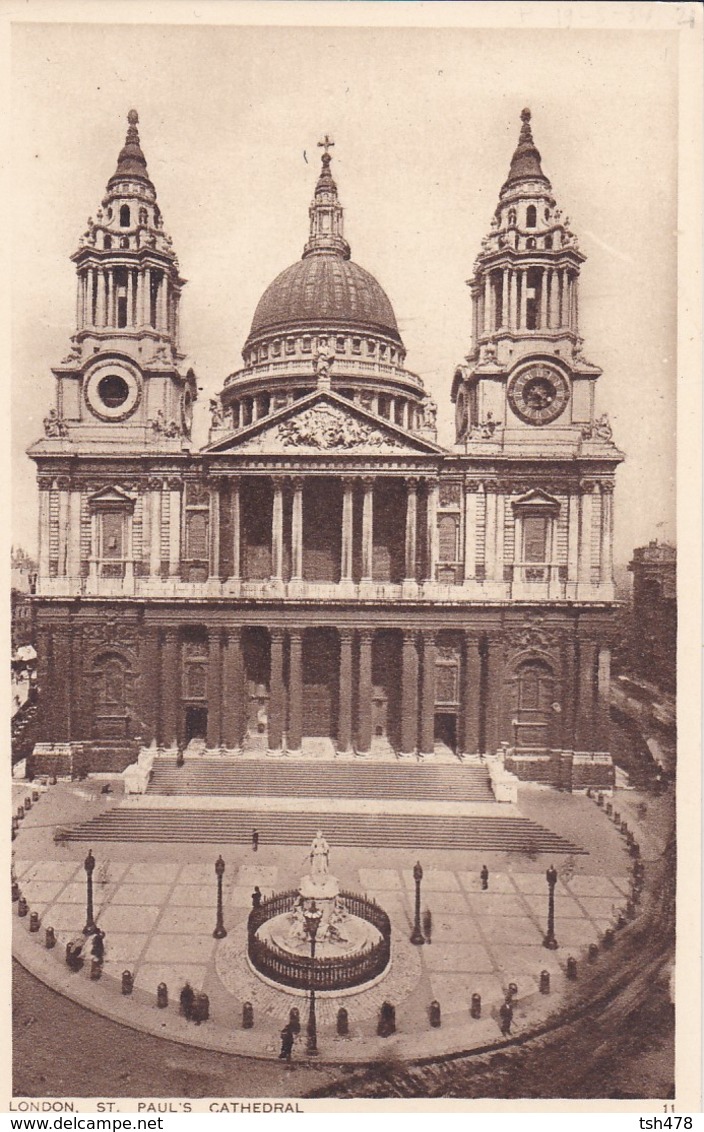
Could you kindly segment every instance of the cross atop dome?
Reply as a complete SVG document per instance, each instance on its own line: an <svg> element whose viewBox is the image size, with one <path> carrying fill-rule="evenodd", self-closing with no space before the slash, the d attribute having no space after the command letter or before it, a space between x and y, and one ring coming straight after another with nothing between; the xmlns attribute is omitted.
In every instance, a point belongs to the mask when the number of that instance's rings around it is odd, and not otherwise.
<svg viewBox="0 0 704 1132"><path fill-rule="evenodd" d="M318 147L323 147L325 150L325 156L328 156L328 152L329 148L334 147L335 143L334 140L330 139L326 132L325 138L317 143Z"/></svg>

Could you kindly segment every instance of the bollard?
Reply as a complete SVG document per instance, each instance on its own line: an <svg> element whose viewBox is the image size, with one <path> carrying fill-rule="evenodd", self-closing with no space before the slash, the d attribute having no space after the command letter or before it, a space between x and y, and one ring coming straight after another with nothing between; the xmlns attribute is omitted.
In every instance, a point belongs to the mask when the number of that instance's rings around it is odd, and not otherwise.
<svg viewBox="0 0 704 1132"><path fill-rule="evenodd" d="M24 801L24 807L25 813L29 812L32 807L32 802L31 797L28 796Z"/></svg>
<svg viewBox="0 0 704 1132"><path fill-rule="evenodd" d="M613 929L607 929L604 934L603 939L603 946L605 950L609 950L613 948L615 940L615 934Z"/></svg>
<svg viewBox="0 0 704 1132"><path fill-rule="evenodd" d="M640 846L635 840L631 845L629 851L631 856L635 859L639 858L640 854Z"/></svg>
<svg viewBox="0 0 704 1132"><path fill-rule="evenodd" d="M634 920L636 916L636 909L635 904L633 900L628 900L626 908L626 915L629 920Z"/></svg>
<svg viewBox="0 0 704 1132"><path fill-rule="evenodd" d="M433 1028L439 1028L441 1025L441 1009L440 1004L437 1000L433 1000L430 1004L429 1011L429 1016L430 1026Z"/></svg>
<svg viewBox="0 0 704 1132"><path fill-rule="evenodd" d="M575 958L571 956L567 958L566 973L567 979L571 981L576 981L578 976L577 962Z"/></svg>
<svg viewBox="0 0 704 1132"><path fill-rule="evenodd" d="M168 1007L168 992L167 983L161 982L157 988L157 1008L164 1008Z"/></svg>
<svg viewBox="0 0 704 1132"><path fill-rule="evenodd" d="M604 808L604 796L600 791L597 795L596 800L597 804L600 808Z"/></svg>
<svg viewBox="0 0 704 1132"><path fill-rule="evenodd" d="M18 816L13 816L12 819L12 827L13 833L16 833L18 829L19 825L19 821L17 817Z"/></svg>
<svg viewBox="0 0 704 1132"><path fill-rule="evenodd" d="M518 994L518 989L517 984L513 983L509 983L507 992L505 1000L514 1004Z"/></svg>
<svg viewBox="0 0 704 1132"><path fill-rule="evenodd" d="M50 926L45 929L45 945L46 949L51 949L55 946L56 942L56 938L54 928Z"/></svg>
<svg viewBox="0 0 704 1132"><path fill-rule="evenodd" d="M28 905L26 900L24 897L20 897L18 901L18 907L17 909L19 917L26 917L28 913Z"/></svg>
<svg viewBox="0 0 704 1132"><path fill-rule="evenodd" d="M16 814L18 821L22 821L25 815L24 806L19 806L17 810L17 814Z"/></svg>
<svg viewBox="0 0 704 1132"><path fill-rule="evenodd" d="M620 827L621 819L620 812L614 810L612 815L614 824Z"/></svg>
<svg viewBox="0 0 704 1132"><path fill-rule="evenodd" d="M121 983L121 991L123 995L131 995L133 989L134 981L132 973L128 970L122 972Z"/></svg>
<svg viewBox="0 0 704 1132"><path fill-rule="evenodd" d="M204 993L200 993L195 996L193 1015L192 1017L196 1024L209 1020L209 997Z"/></svg>
<svg viewBox="0 0 704 1132"><path fill-rule="evenodd" d="M347 1010L342 1006L338 1011L336 1025L338 1036L345 1037L349 1035L349 1019Z"/></svg>
<svg viewBox="0 0 704 1132"><path fill-rule="evenodd" d="M550 974L546 969L540 972L539 985L539 989L542 994L550 994Z"/></svg>
<svg viewBox="0 0 704 1132"><path fill-rule="evenodd" d="M252 1003L249 1000L243 1003L242 1014L242 1029L250 1029L254 1027L254 1012Z"/></svg>
<svg viewBox="0 0 704 1132"><path fill-rule="evenodd" d="M91 959L90 978L92 981L96 981L100 979L102 972L102 963L98 958L94 957Z"/></svg>
<svg viewBox="0 0 704 1132"><path fill-rule="evenodd" d="M588 958L590 962L594 962L597 960L599 951L598 944L594 943L590 943L588 950Z"/></svg>
<svg viewBox="0 0 704 1132"><path fill-rule="evenodd" d="M481 995L478 993L473 993L471 997L470 1016L474 1019L479 1019L481 1016Z"/></svg>
<svg viewBox="0 0 704 1132"><path fill-rule="evenodd" d="M29 930L31 933L35 933L39 931L40 925L39 915L36 911L30 912L29 923Z"/></svg>
<svg viewBox="0 0 704 1132"><path fill-rule="evenodd" d="M18 901L20 897L20 892L19 883L13 879L11 887L11 894L12 902Z"/></svg>
<svg viewBox="0 0 704 1132"><path fill-rule="evenodd" d="M396 1031L395 1014L395 1007L386 1000L380 1008L377 1030L378 1035L384 1037L390 1036Z"/></svg>
<svg viewBox="0 0 704 1132"><path fill-rule="evenodd" d="M607 816L611 816L612 812L613 812L613 808L611 803L606 803L605 810Z"/></svg>
<svg viewBox="0 0 704 1132"><path fill-rule="evenodd" d="M39 799L40 795L38 790L33 790L32 793L32 801L36 803Z"/></svg>
<svg viewBox="0 0 704 1132"><path fill-rule="evenodd" d="M593 797L593 793L591 787L587 787L586 794L587 798L591 799Z"/></svg>
<svg viewBox="0 0 704 1132"><path fill-rule="evenodd" d="M49 785L53 785L52 786L57 784L57 779L56 775L52 775L49 780Z"/></svg>
<svg viewBox="0 0 704 1132"><path fill-rule="evenodd" d="M289 1026L292 1033L296 1036L300 1033L301 1029L300 1016L298 1008L292 1007L289 1013Z"/></svg>

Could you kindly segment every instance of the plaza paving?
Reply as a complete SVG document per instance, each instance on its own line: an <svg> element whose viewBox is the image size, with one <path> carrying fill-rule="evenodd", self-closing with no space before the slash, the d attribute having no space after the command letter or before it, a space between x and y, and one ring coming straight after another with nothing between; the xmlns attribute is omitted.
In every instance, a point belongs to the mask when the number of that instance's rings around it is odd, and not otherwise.
<svg viewBox="0 0 704 1132"><path fill-rule="evenodd" d="M393 958L389 974L374 988L342 997L318 998L319 1046L323 1059L354 1061L393 1052L408 1058L485 1045L501 1039L497 1012L511 982L518 986L513 1033L533 1028L558 1009L568 986L564 972L568 955L583 963L589 943L599 941L625 906L629 887L629 862L624 843L604 814L590 800L533 788L521 791L520 810L588 850L585 855L418 851L423 863L422 906L432 912L432 941L419 948L408 941L413 924L413 857L405 850L332 849L330 866L344 888L374 897L387 910L392 922ZM246 922L255 883L266 894L295 886L308 868L306 847L263 845L256 854L251 847L108 843L92 847L96 857L94 884L96 920L106 933L105 973L97 983L89 979L88 964L78 973L69 972L64 960L65 943L80 934L85 921L86 880L83 867L86 845L53 843L54 826L99 814L105 803L97 785L89 784L51 786L25 817L15 844L15 875L31 910L40 914L41 932L29 934L27 918L14 917L16 957L34 974L77 1001L116 1020L167 1037L230 1052L275 1058L279 1050L279 1032L294 1004L306 1018L307 999L269 987L250 970L246 957ZM209 995L211 1020L199 1027L178 1015L178 994L185 980ZM558 951L542 947L547 911L546 868L553 862L559 871L555 907ZM219 852L225 857L224 916L228 937L214 940L216 894L214 860ZM377 1010L385 999L396 1006L397 1034L388 1040L376 1035ZM350 1037L338 1038L335 1027L336 1012L343 1004L350 1015ZM442 1007L442 1028L431 1030L427 1009L434 998ZM254 1006L255 1029L242 1030L242 1005L247 1000ZM156 1008L156 987L165 981L171 1000L166 1011ZM129 998L119 993L122 971L134 974L135 990ZM44 948L44 928L53 926L59 943L52 951ZM482 996L482 1018L469 1017L471 995ZM544 969L551 974L551 994L539 993L539 976ZM484 862L490 869L489 890L482 892L479 871ZM27 787L15 787L20 798L27 795ZM303 1056L303 1040L294 1055Z"/></svg>

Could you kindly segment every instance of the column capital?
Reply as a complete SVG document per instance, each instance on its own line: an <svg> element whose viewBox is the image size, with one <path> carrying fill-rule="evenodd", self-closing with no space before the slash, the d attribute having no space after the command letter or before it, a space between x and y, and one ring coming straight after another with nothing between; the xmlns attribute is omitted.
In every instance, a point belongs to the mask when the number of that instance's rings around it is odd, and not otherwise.
<svg viewBox="0 0 704 1132"><path fill-rule="evenodd" d="M153 475L155 476L149 476L146 481L146 489L150 491L160 491L165 488L167 482L164 477Z"/></svg>
<svg viewBox="0 0 704 1132"><path fill-rule="evenodd" d="M599 486L603 495L610 495L614 493L615 485L614 480L601 480Z"/></svg>
<svg viewBox="0 0 704 1132"><path fill-rule="evenodd" d="M368 493L372 492L375 485L375 477L371 476L363 476L361 479L362 484L365 492Z"/></svg>
<svg viewBox="0 0 704 1132"><path fill-rule="evenodd" d="M373 640L375 633L374 629L359 629L358 631L360 643L371 644Z"/></svg>
<svg viewBox="0 0 704 1132"><path fill-rule="evenodd" d="M242 632L242 626L236 625L238 626L230 626L226 627L225 632L226 642L234 644L241 640Z"/></svg>
<svg viewBox="0 0 704 1132"><path fill-rule="evenodd" d="M420 482L420 477L416 476L405 477L405 484L408 492L413 493L417 492Z"/></svg>
<svg viewBox="0 0 704 1132"><path fill-rule="evenodd" d="M478 648L481 643L482 634L476 630L472 629L465 629L463 632L465 642L467 646L474 645Z"/></svg>
<svg viewBox="0 0 704 1132"><path fill-rule="evenodd" d="M180 632L180 629L172 626L163 627L162 631L164 636L164 644L177 643Z"/></svg>
<svg viewBox="0 0 704 1132"><path fill-rule="evenodd" d="M403 647L416 647L417 643L417 630L402 630L402 639Z"/></svg>
<svg viewBox="0 0 704 1132"><path fill-rule="evenodd" d="M591 494L594 492L597 485L597 481L584 479L586 480L580 480L579 487L580 494Z"/></svg>
<svg viewBox="0 0 704 1132"><path fill-rule="evenodd" d="M464 490L466 494L474 494L478 492L482 485L480 480L468 478L464 482Z"/></svg>
<svg viewBox="0 0 704 1132"><path fill-rule="evenodd" d="M271 479L272 486L275 492L282 492L285 482L285 477L281 475L273 475Z"/></svg>
<svg viewBox="0 0 704 1132"><path fill-rule="evenodd" d="M354 488L356 483L357 477L350 475L342 475L341 480L343 487L346 491L352 491Z"/></svg>
<svg viewBox="0 0 704 1132"><path fill-rule="evenodd" d="M269 629L270 642L272 643L283 644L284 634L283 628L275 627Z"/></svg>
<svg viewBox="0 0 704 1132"><path fill-rule="evenodd" d="M239 491L241 487L242 475L232 475L227 477L227 483L231 491Z"/></svg>
<svg viewBox="0 0 704 1132"><path fill-rule="evenodd" d="M299 476L291 476L290 481L291 485L294 491L299 492L303 490L305 479L305 477ZM275 481L277 477L274 477L274 481Z"/></svg>
<svg viewBox="0 0 704 1132"><path fill-rule="evenodd" d="M168 476L163 478L162 483L163 488L170 491L180 491L184 482L180 477L174 476Z"/></svg>
<svg viewBox="0 0 704 1132"><path fill-rule="evenodd" d="M295 642L300 643L302 640L304 629L297 627L289 628L288 632L289 640L292 644L295 640Z"/></svg>
<svg viewBox="0 0 704 1132"><path fill-rule="evenodd" d="M341 643L349 644L351 645L353 637L353 630L350 628L344 627L342 628L338 628L338 637Z"/></svg>
<svg viewBox="0 0 704 1132"><path fill-rule="evenodd" d="M422 629L420 634L423 641L424 648L428 645L435 645L436 641L437 631L433 629Z"/></svg>
<svg viewBox="0 0 704 1132"><path fill-rule="evenodd" d="M207 635L209 644L218 642L222 642L223 630L221 626L209 626L207 629Z"/></svg>
<svg viewBox="0 0 704 1132"><path fill-rule="evenodd" d="M57 490L62 491L70 491L72 484L72 480L70 476L66 475L60 475L55 478L55 485Z"/></svg>

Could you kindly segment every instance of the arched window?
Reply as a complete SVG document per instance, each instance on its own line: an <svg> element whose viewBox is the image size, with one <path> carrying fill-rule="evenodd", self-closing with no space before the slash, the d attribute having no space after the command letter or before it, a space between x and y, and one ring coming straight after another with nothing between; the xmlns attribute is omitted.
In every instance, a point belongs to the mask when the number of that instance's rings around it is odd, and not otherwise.
<svg viewBox="0 0 704 1132"><path fill-rule="evenodd" d="M545 249L553 249L553 239L552 235L545 236Z"/></svg>
<svg viewBox="0 0 704 1132"><path fill-rule="evenodd" d="M120 209L120 226L124 228L130 226L130 209L128 205L123 205Z"/></svg>
<svg viewBox="0 0 704 1132"><path fill-rule="evenodd" d="M537 221L537 213L535 205L528 205L526 212L526 226L529 228L535 228Z"/></svg>
<svg viewBox="0 0 704 1132"><path fill-rule="evenodd" d="M526 242L527 249L536 249L536 241L534 237L529 237Z"/></svg>
<svg viewBox="0 0 704 1132"><path fill-rule="evenodd" d="M105 249L110 249L112 246L112 239L110 235L105 235L103 245Z"/></svg>
<svg viewBox="0 0 704 1132"><path fill-rule="evenodd" d="M544 217L547 222L550 218L550 212L549 208L545 208Z"/></svg>

